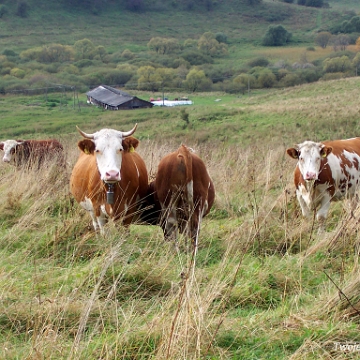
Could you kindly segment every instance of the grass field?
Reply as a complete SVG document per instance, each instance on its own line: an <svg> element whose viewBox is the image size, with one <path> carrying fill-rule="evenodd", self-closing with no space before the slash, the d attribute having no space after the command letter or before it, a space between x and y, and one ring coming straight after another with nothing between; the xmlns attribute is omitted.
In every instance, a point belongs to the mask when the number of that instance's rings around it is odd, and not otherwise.
<svg viewBox="0 0 360 360"><path fill-rule="evenodd" d="M58 101L62 94L51 94L53 106L46 106L45 97L1 96L2 118L1 139L11 137L11 125L19 137L57 137L63 142L67 156L67 170L59 171L53 163L40 171L17 171L6 164L0 163L0 195L3 200L0 205L0 344L0 359L257 359L334 359L355 358L356 354L345 347L359 341L359 259L358 208L351 215L346 202L332 204L325 234L317 235L315 224L301 218L294 194L292 175L295 163L285 155L285 148L306 139L319 140L352 137L360 134L358 94L360 85L358 77L279 90L264 91L239 97L222 94L199 94L193 97L194 105L184 108L189 113L190 125L185 127L180 108L154 108L150 110L107 112L91 107L74 107L69 93L67 106ZM188 251L184 239L179 239L179 246L164 241L159 227L132 225L129 234L118 224L109 223L104 238L92 231L89 217L73 200L68 187L70 173L78 155L76 125L89 132L105 126L128 130L135 122L139 123L136 135L141 141L138 151L145 160L150 175L154 176L160 158L183 142L193 147L206 163L216 188L216 204L203 222L196 252ZM146 99L151 94L138 93Z"/></svg>
<svg viewBox="0 0 360 360"><path fill-rule="evenodd" d="M134 359L235 359L355 359L360 356L355 345L360 344L359 325L360 298L359 293L359 205L352 213L346 201L332 204L325 232L318 234L316 222L303 219L294 194L293 173L296 163L285 154L286 148L308 139L319 141L360 136L359 77L355 77L282 89L252 90L244 95L218 93L165 93L169 98L188 96L195 104L191 106L170 108L160 107L127 111L107 111L86 105L86 94L70 91L50 93L45 89L37 95L0 95L0 140L56 137L64 144L68 166L60 171L53 162L39 170L18 170L0 161L0 360L79 359L127 360ZM311 61L328 56L332 49L305 50L313 44L312 35L331 20L328 10L304 9L294 12L294 6L265 1L270 7L245 12L242 2L235 1L216 12L178 12L171 14L158 11L129 15L116 11L105 11L97 17L80 10L64 12L58 2L50 10L46 1L30 2L31 9L29 18L5 17L0 20L0 46L18 53L24 49L51 43L71 44L90 35L96 45L103 45L112 53L128 48L135 52L144 51L151 36L196 38L207 30L225 32L229 40L229 57L218 61L217 66L239 68L256 56L295 62L304 57ZM76 124L87 133L106 127L129 131L136 122L138 126L135 136L140 140L138 151L145 161L151 179L155 176L160 159L183 143L194 148L204 160L215 185L216 199L210 214L203 220L197 249L189 249L186 239L180 238L177 246L164 241L160 227L132 224L128 233L119 223L108 222L105 237L93 232L89 216L74 200L69 191L70 174L78 156ZM259 40L270 23L263 19L280 14L287 5L293 14L283 24L295 34L295 46L268 49L259 45ZM360 10L358 1L333 1L328 2L334 10ZM132 91L134 95L147 100L164 94ZM190 122L183 121L185 112Z"/></svg>

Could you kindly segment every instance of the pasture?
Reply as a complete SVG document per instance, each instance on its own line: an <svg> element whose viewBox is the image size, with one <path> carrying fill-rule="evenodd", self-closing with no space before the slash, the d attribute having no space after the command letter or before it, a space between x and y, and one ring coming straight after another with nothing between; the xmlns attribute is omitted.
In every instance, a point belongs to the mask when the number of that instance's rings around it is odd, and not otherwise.
<svg viewBox="0 0 360 360"><path fill-rule="evenodd" d="M3 111L0 140L15 137L57 138L64 144L68 167L61 171L53 164L38 171L20 171L0 163L0 289L0 359L252 359L333 359L354 358L358 353L350 352L348 345L359 343L359 206L352 215L346 202L332 204L325 233L317 236L316 223L302 219L294 194L293 178L294 162L285 155L286 148L306 139L321 140L352 137L360 134L358 96L360 85L358 77L341 80L305 85L288 89L263 91L239 97L221 94L197 94L193 96L194 105L186 108L156 108L146 110L108 112L92 107L74 107L70 94L66 105L47 106L43 96L3 96L0 100ZM175 149L183 142L194 148L206 164L216 189L215 205L202 224L198 248L190 251L181 237L177 249L172 242L164 242L160 227L132 225L129 234L117 224L109 222L104 238L93 232L89 217L69 194L69 175L78 155L76 125L86 132L110 126L125 131L135 122L139 124L135 136L141 140L138 151L144 159L151 177L155 175L157 164L164 155ZM189 114L189 124L183 120L183 111ZM52 94L54 101L63 95Z"/></svg>

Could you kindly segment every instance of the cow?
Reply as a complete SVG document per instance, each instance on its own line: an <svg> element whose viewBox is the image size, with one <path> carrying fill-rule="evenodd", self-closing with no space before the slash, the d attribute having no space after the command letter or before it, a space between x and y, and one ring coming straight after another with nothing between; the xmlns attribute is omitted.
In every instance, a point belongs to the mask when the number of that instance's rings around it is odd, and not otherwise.
<svg viewBox="0 0 360 360"><path fill-rule="evenodd" d="M148 182L148 174L144 161L135 150L140 142L132 136L137 127L137 123L132 130L125 132L112 129L102 129L92 134L85 133L77 127L78 131L85 138L78 142L78 146L81 151L77 162L72 171L70 179L70 190L76 201L86 210L90 213L95 231L99 229L101 234L104 234L104 226L110 216L115 221L121 218L122 224L127 227L135 220L140 201L147 194Z"/></svg>
<svg viewBox="0 0 360 360"><path fill-rule="evenodd" d="M201 158L185 145L181 145L179 149L169 154L162 158L159 164L155 180L149 184L147 197L146 199L149 210L142 213L142 220L151 224L157 224L161 226L166 240L176 238L176 231L186 235L191 238L194 245L196 245L202 218L208 214L214 202L215 196L215 188L204 163Z"/></svg>
<svg viewBox="0 0 360 360"><path fill-rule="evenodd" d="M36 165L40 168L47 160L55 159L58 164L65 165L64 154L64 150L62 144L58 141L54 139L50 139L48 140L7 140L0 143L0 150L4 150L3 162L11 164L17 167L25 167L30 168Z"/></svg>
<svg viewBox="0 0 360 360"><path fill-rule="evenodd" d="M303 216L309 217L314 210L316 213L316 218L320 225L319 230L323 229L327 217L331 202L341 200L345 198L354 199L359 184L360 176L360 137L350 139L319 142L305 141L293 148L288 148L287 153L290 157L297 160L297 164L294 174L294 182L298 201L301 207Z"/></svg>

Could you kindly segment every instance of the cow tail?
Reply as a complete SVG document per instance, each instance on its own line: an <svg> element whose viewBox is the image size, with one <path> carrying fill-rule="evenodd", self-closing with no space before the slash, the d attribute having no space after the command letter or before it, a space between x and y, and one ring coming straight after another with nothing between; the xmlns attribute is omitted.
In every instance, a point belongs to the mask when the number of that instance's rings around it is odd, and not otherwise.
<svg viewBox="0 0 360 360"><path fill-rule="evenodd" d="M192 158L192 155L189 149L184 145L183 144L180 152L178 156L183 158L182 159L183 163L184 161L185 169L185 192L187 200L188 205L189 203L190 208L193 208L194 202L193 180Z"/></svg>

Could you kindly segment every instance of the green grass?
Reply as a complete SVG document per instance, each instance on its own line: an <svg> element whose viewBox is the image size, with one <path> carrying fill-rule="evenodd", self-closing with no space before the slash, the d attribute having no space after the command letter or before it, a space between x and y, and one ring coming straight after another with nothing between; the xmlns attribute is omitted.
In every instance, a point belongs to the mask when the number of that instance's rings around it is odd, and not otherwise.
<svg viewBox="0 0 360 360"><path fill-rule="evenodd" d="M164 93L170 98L187 95L195 105L179 108L158 108L127 111L106 111L87 105L84 92L74 99L72 91L34 95L1 95L0 139L57 137L63 143L67 157L67 168L60 171L53 166L36 171L17 170L0 162L0 330L0 358L9 359L242 359L340 359L354 356L335 349L335 343L359 342L359 314L353 308L359 308L358 257L359 234L358 230L359 206L350 214L345 203L332 204L325 234L318 236L309 221L302 219L294 194L293 179L294 161L286 156L284 149L306 139L321 140L352 137L360 134L358 96L360 84L356 77L304 85L286 89L254 90L243 96L221 93ZM89 215L75 202L69 191L69 176L78 155L76 124L87 133L105 127L127 130L139 123L135 134L140 140L138 151L145 161L149 172L154 176L159 159L183 143L193 147L204 160L215 185L216 199L213 209L203 221L195 260L184 239L180 238L178 250L172 242L165 242L159 227L131 225L129 234L118 224L109 223L104 237L92 232ZM93 41L103 42L112 51L130 46L134 51L146 47L145 29L152 35L161 33L187 37L194 34L193 28L178 25L188 13L175 14L167 25L165 13L127 17L110 13L105 23L103 14L84 25L89 16L63 13L54 19L55 8L47 13L32 13L28 19L0 23L4 35L0 42L17 50L48 41L74 43L96 25L100 28ZM233 66L240 66L254 56L286 57L293 62L301 55L301 47L268 50L242 41L252 30L240 27L238 18L232 15L228 35L234 50L229 57ZM189 21L201 20L199 34L213 21L214 31L223 30L224 19L212 13L189 15ZM303 31L319 27L318 18L297 14L299 21L293 23ZM124 34L109 31L110 27L121 20L128 27ZM25 20L35 28L28 38L19 24ZM140 98L161 97L163 93L133 92ZM182 109L189 114L189 126L182 119ZM232 10L241 11L240 5L234 1ZM319 49L308 56L324 56ZM348 301L339 295L339 288L346 294ZM308 15L320 13L306 8ZM54 22L54 26L46 25L47 18ZM267 24L260 22L258 33ZM137 25L139 30L135 35L131 32ZM41 19L45 25L41 36Z"/></svg>

